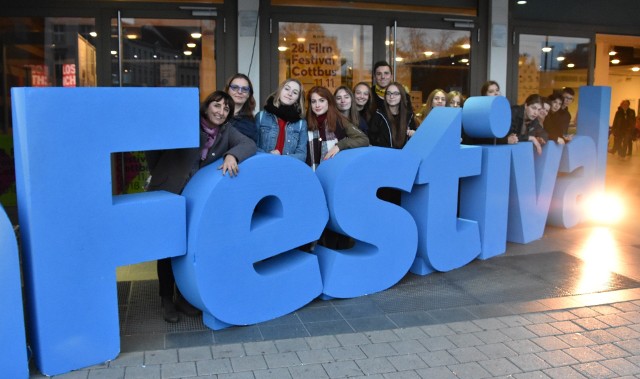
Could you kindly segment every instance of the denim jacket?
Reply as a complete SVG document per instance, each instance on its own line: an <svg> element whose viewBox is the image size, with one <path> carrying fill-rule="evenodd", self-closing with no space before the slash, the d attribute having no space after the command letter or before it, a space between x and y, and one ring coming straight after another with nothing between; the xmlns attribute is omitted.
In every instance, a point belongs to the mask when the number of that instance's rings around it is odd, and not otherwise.
<svg viewBox="0 0 640 379"><path fill-rule="evenodd" d="M287 123L285 127L285 140L282 155L289 155L298 159L304 162L307 154L307 125L305 119L292 123ZM263 151L268 153L275 149L279 128L277 118L275 115L263 110L256 115L256 121L258 132L258 137L257 146L259 151Z"/></svg>

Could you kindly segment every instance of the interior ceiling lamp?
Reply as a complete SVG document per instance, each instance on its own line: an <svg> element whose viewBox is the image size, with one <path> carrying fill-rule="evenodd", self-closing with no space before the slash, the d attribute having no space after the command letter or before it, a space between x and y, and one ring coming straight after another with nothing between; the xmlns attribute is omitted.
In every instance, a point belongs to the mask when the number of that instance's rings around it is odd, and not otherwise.
<svg viewBox="0 0 640 379"><path fill-rule="evenodd" d="M545 53L551 52L552 51L552 47L548 46L544 46L543 48L542 46L542 51Z"/></svg>
<svg viewBox="0 0 640 379"><path fill-rule="evenodd" d="M620 62L620 60L618 59L612 59L611 62L613 64L619 64Z"/></svg>

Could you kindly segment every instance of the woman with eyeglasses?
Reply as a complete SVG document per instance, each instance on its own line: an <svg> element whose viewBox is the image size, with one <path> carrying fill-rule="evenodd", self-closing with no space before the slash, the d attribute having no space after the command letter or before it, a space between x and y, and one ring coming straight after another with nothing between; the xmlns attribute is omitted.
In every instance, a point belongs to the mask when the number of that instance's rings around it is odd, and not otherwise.
<svg viewBox="0 0 640 379"><path fill-rule="evenodd" d="M386 88L384 99L383 106L377 109L369 125L369 138L371 145L399 149L403 148L408 140L415 132L417 126L413 111L407 99L407 95L403 85L397 82L393 82ZM385 187L378 190L377 195L380 199L399 205L401 200L401 195L400 190Z"/></svg>
<svg viewBox="0 0 640 379"><path fill-rule="evenodd" d="M373 117L369 126L369 138L371 145L378 146L395 148L399 149L403 147L407 141L413 134L417 128L413 111L408 105L406 92L403 86L397 82L392 82L387 88L385 92L384 107L378 109Z"/></svg>
<svg viewBox="0 0 640 379"><path fill-rule="evenodd" d="M304 118L304 89L300 81L296 79L286 79L267 100L263 110L256 115L256 123L258 136L257 145L259 150L277 155L287 155L305 162L307 155L307 124Z"/></svg>
<svg viewBox="0 0 640 379"><path fill-rule="evenodd" d="M253 94L253 87L249 77L241 73L237 73L228 80L225 90L232 98L234 102L234 113L230 122L232 126L246 136L257 142L257 131L255 124L254 112L256 103Z"/></svg>

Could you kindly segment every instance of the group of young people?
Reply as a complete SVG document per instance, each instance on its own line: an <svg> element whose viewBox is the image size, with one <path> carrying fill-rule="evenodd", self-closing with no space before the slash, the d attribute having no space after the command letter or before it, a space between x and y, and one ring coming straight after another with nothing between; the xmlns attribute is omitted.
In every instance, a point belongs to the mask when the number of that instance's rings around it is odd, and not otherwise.
<svg viewBox="0 0 640 379"><path fill-rule="evenodd" d="M353 87L340 86L332 94L327 87L315 86L306 93L302 83L296 79L285 79L266 100L262 109L257 114L253 86L248 76L239 73L231 77L223 90L218 90L207 96L200 106L200 143L198 148L150 151L146 153L148 167L151 175L147 190L163 190L180 194L190 179L199 169L222 158L222 164L218 167L224 175L236 176L239 172L238 164L258 152L289 156L304 162L314 170L324 161L332 158L344 150L372 145L401 149L415 132L421 120L436 106L462 107L465 99L461 93L454 91L448 93L440 89L432 91L419 115L414 113L409 94L402 84L394 81L390 65L383 61L374 65L375 84L371 85L362 81ZM544 111L544 102L539 95L531 95L524 105L513 109L512 131L504 138L491 141L495 143L513 143L526 140L532 141L539 151L542 143L556 133L545 130L547 124L556 126L555 98L549 101L550 112ZM163 318L172 324L180 320L179 312L193 317L201 312L186 301L176 287L170 259L160 259L157 265ZM490 81L482 89L482 95L500 95L500 89L496 82ZM378 192L380 198L399 204L400 191ZM566 133L559 133L558 141L567 139ZM484 141L466 141L474 144ZM544 120L545 128L540 126Z"/></svg>

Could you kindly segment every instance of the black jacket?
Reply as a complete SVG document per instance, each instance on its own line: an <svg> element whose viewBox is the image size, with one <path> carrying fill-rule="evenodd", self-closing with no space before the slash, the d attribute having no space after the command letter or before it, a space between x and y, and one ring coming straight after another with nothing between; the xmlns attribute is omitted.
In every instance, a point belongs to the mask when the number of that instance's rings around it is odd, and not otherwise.
<svg viewBox="0 0 640 379"><path fill-rule="evenodd" d="M196 148L146 151L147 165L152 176L147 190L164 190L176 194L180 194L191 177L201 168L229 154L233 155L239 163L256 153L256 146L254 142L227 123L222 126L214 144L208 151L205 159L201 161L201 148ZM202 130L200 136L200 146L204 146L207 136Z"/></svg>

